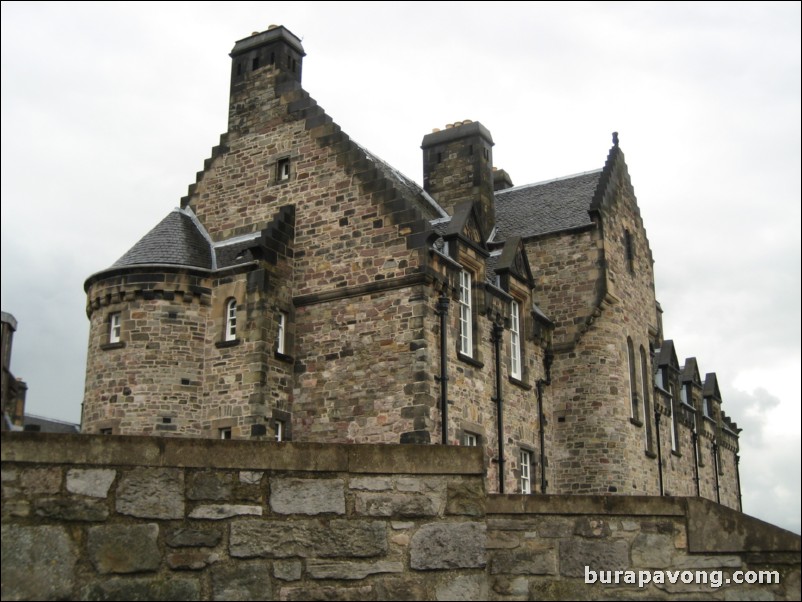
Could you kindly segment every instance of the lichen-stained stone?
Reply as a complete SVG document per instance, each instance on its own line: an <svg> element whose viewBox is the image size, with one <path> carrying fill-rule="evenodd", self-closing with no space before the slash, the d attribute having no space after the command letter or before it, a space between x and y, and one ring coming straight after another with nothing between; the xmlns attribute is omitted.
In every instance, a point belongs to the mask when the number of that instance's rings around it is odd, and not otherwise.
<svg viewBox="0 0 802 602"><path fill-rule="evenodd" d="M191 500L212 500L217 501L230 499L234 482L234 475L229 473L202 471L190 475L187 481L187 498Z"/></svg>
<svg viewBox="0 0 802 602"><path fill-rule="evenodd" d="M274 576L278 579L285 581L292 581L299 580L301 577L303 567L301 561L296 559L289 559L287 560L277 560L273 562L273 566Z"/></svg>
<svg viewBox="0 0 802 602"><path fill-rule="evenodd" d="M256 485L260 484L264 474L264 472L260 471L240 471L239 475L239 479L240 483L245 484L252 485Z"/></svg>
<svg viewBox="0 0 802 602"><path fill-rule="evenodd" d="M116 508L119 513L145 518L168 519L179 519L184 518L185 503L184 498L184 473L181 469L161 468L136 468L128 473L123 475L117 488L116 501Z"/></svg>
<svg viewBox="0 0 802 602"><path fill-rule="evenodd" d="M350 480L349 489L376 491L384 491L392 489L392 479L385 477L355 477Z"/></svg>
<svg viewBox="0 0 802 602"><path fill-rule="evenodd" d="M116 476L116 470L108 469L71 469L67 471L66 486L68 492L91 497L105 498Z"/></svg>
<svg viewBox="0 0 802 602"><path fill-rule="evenodd" d="M419 570L484 567L486 563L486 527L484 523L443 523L422 525L412 538L410 548L410 567Z"/></svg>
<svg viewBox="0 0 802 602"><path fill-rule="evenodd" d="M407 575L398 576L390 575L385 575L380 579L376 580L376 592L378 600L411 601L430 600L434 596L428 592L428 587L431 587L431 579L424 582L416 576L411 577Z"/></svg>
<svg viewBox="0 0 802 602"><path fill-rule="evenodd" d="M74 569L78 557L76 547L63 527L51 526L32 526L2 525L2 600L33 600L66 599L71 597L75 578Z"/></svg>
<svg viewBox="0 0 802 602"><path fill-rule="evenodd" d="M479 483L470 483L455 481L448 483L447 490L447 495L446 514L457 515L463 515L479 517L485 515L486 493Z"/></svg>
<svg viewBox="0 0 802 602"><path fill-rule="evenodd" d="M97 580L90 583L82 589L80 599L90 601L120 600L133 601L168 600L176 600L189 601L200 600L201 590L199 580L195 578L179 577L164 577L143 578L129 578L113 577L103 581Z"/></svg>
<svg viewBox="0 0 802 602"><path fill-rule="evenodd" d="M435 592L437 600L444 601L450 601L475 600L479 601L488 600L488 580L484 574L478 574L476 575L457 575L449 579L437 586Z"/></svg>
<svg viewBox="0 0 802 602"><path fill-rule="evenodd" d="M585 566L589 566L597 570L624 570L630 568L628 543L624 540L578 540L561 540L559 553L560 567L560 574L565 577L584 577Z"/></svg>
<svg viewBox="0 0 802 602"><path fill-rule="evenodd" d="M271 481L270 506L273 511L280 514L301 514L314 515L328 513L345 514L345 482L341 479L308 479L278 478Z"/></svg>
<svg viewBox="0 0 802 602"><path fill-rule="evenodd" d="M219 520L235 516L248 515L254 515L261 516L263 512L262 506L248 505L226 504L215 504L209 505L198 506L189 513L190 518L214 520Z"/></svg>
<svg viewBox="0 0 802 602"><path fill-rule="evenodd" d="M106 501L107 500L78 498L46 498L34 500L34 514L41 517L71 521L103 521L108 518L109 512Z"/></svg>
<svg viewBox="0 0 802 602"><path fill-rule="evenodd" d="M23 470L20 476L19 481L20 485L25 492L31 494L51 494L58 493L61 487L62 477L62 473L60 467L49 467L45 468L31 468Z"/></svg>
<svg viewBox="0 0 802 602"><path fill-rule="evenodd" d="M300 586L298 587L282 587L280 593L280 599L283 600L304 602L312 600L352 601L377 600L376 592L372 586L347 587L335 586Z"/></svg>
<svg viewBox="0 0 802 602"><path fill-rule="evenodd" d="M207 530L184 528L178 528L169 532L165 538L165 543L171 547L214 547L220 543L222 536L221 532L217 529L211 529Z"/></svg>
<svg viewBox="0 0 802 602"><path fill-rule="evenodd" d="M435 516L438 514L438 504L434 503L430 497L417 493L383 493L361 492L356 494L355 509L357 514L370 516L401 517L405 518Z"/></svg>
<svg viewBox="0 0 802 602"><path fill-rule="evenodd" d="M157 543L159 529L158 525L152 523L139 525L107 525L92 527L88 530L87 549L90 561L97 571L102 574L113 573L130 573L144 571L153 571L159 568L161 556Z"/></svg>
<svg viewBox="0 0 802 602"><path fill-rule="evenodd" d="M269 567L265 561L251 561L213 567L211 572L212 592L213 600L221 600L244 601L249 600L260 601L272 599L272 592L271 581L268 577L269 573Z"/></svg>
<svg viewBox="0 0 802 602"><path fill-rule="evenodd" d="M343 556L364 557L383 555L388 551L387 526L384 521L352 520L336 519L326 522L316 520L278 521L243 520L232 522L229 545L231 556L244 558L251 557L271 557L284 558L293 556L326 558Z"/></svg>
<svg viewBox="0 0 802 602"><path fill-rule="evenodd" d="M512 550L498 550L493 553L490 565L490 574L532 575L557 574L557 557L555 549L545 548L541 549L535 548L523 548Z"/></svg>
<svg viewBox="0 0 802 602"><path fill-rule="evenodd" d="M220 558L219 554L207 550L193 549L183 549L169 552L166 557L168 566L172 569L195 570L200 570L211 564L218 562Z"/></svg>
<svg viewBox="0 0 802 602"><path fill-rule="evenodd" d="M641 533L635 539L632 544L631 554L633 566L639 568L662 568L673 566L672 560L673 540L673 535L650 533Z"/></svg>
<svg viewBox="0 0 802 602"><path fill-rule="evenodd" d="M404 571L403 563L392 561L360 562L356 561L327 560L309 559L306 564L307 572L313 579L346 579L350 580L361 579L373 574L386 573L400 573Z"/></svg>

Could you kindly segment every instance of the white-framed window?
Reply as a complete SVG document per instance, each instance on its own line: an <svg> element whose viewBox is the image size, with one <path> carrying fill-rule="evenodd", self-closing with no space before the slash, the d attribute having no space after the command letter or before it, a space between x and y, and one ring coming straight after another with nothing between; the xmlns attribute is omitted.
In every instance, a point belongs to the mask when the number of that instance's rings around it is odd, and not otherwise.
<svg viewBox="0 0 802 602"><path fill-rule="evenodd" d="M110 314L109 321L109 343L116 343L120 342L121 338L121 314L118 312Z"/></svg>
<svg viewBox="0 0 802 602"><path fill-rule="evenodd" d="M232 341L237 339L237 303L236 299L232 298L227 302L226 309L226 316L225 339L227 341Z"/></svg>
<svg viewBox="0 0 802 602"><path fill-rule="evenodd" d="M232 431L231 427L225 427L227 428L222 428L218 429L219 434L219 438L222 440L228 440L232 439Z"/></svg>
<svg viewBox="0 0 802 602"><path fill-rule="evenodd" d="M476 433L464 432L463 436L462 445L465 446L479 446L479 437Z"/></svg>
<svg viewBox="0 0 802 602"><path fill-rule="evenodd" d="M712 403L712 399L708 397L703 399L702 407L703 409L703 416L710 418L713 418Z"/></svg>
<svg viewBox="0 0 802 602"><path fill-rule="evenodd" d="M278 317L277 345L277 352L281 354L285 354L286 323L287 314L283 312L279 312Z"/></svg>
<svg viewBox="0 0 802 602"><path fill-rule="evenodd" d="M285 433L285 424L283 420L275 420L275 440L278 442L284 441Z"/></svg>
<svg viewBox="0 0 802 602"><path fill-rule="evenodd" d="M529 450L520 450L520 471L521 493L526 494L531 494L531 476L532 454Z"/></svg>
<svg viewBox="0 0 802 602"><path fill-rule="evenodd" d="M472 330L471 278L471 274L466 271L461 271L460 274L459 302L460 308L460 352L465 355L471 357L473 356Z"/></svg>
<svg viewBox="0 0 802 602"><path fill-rule="evenodd" d="M510 346L511 368L510 374L514 378L520 380L522 376L521 363L520 323L520 308L517 301L512 301L511 306Z"/></svg>

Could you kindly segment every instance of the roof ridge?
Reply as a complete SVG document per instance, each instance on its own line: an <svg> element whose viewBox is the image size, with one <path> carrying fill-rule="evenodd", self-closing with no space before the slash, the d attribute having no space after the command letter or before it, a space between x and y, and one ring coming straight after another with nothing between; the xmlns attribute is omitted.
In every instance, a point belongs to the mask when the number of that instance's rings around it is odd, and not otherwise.
<svg viewBox="0 0 802 602"><path fill-rule="evenodd" d="M500 190L495 192L496 196L504 194L508 192L515 191L531 187L538 186L560 181L563 181L583 176L602 172L604 168L598 168L598 169L586 171L564 176L541 181L533 183L520 185Z"/></svg>

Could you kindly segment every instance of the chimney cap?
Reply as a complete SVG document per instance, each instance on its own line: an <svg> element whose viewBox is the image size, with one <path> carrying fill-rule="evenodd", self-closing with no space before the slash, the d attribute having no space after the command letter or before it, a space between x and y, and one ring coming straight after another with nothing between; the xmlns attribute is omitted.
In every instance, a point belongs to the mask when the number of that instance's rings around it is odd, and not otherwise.
<svg viewBox="0 0 802 602"><path fill-rule="evenodd" d="M230 54L232 58L238 55L245 53L261 46L279 41L283 41L295 50L302 56L305 56L301 41L298 37L283 26L278 25L276 26L271 26L265 31L256 33L246 38L237 41Z"/></svg>
<svg viewBox="0 0 802 602"><path fill-rule="evenodd" d="M468 121L468 123L462 122L458 122L446 125L446 129L433 132L424 136L422 143L422 148L426 148L437 145L446 143L464 138L472 137L476 136L484 139L490 146L494 145L490 132L479 121Z"/></svg>

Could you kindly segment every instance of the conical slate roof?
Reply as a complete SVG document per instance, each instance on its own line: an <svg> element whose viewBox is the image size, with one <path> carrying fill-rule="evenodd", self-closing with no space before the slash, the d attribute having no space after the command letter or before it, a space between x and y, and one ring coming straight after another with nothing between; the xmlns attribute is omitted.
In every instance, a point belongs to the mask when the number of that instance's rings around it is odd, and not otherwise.
<svg viewBox="0 0 802 602"><path fill-rule="evenodd" d="M119 259L113 264L111 268L150 264L171 264L212 269L212 253L211 246L190 215L179 209L175 209Z"/></svg>

